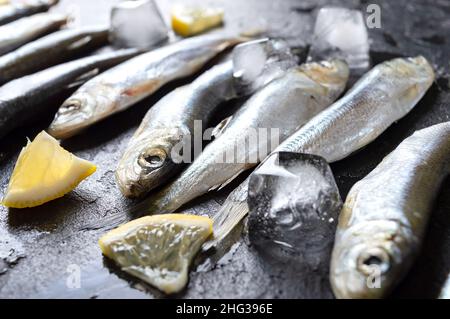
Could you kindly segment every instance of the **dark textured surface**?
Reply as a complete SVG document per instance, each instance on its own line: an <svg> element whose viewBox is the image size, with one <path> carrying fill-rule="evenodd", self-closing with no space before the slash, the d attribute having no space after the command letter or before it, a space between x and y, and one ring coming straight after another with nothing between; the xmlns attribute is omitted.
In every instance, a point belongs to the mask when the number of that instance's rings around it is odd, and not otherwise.
<svg viewBox="0 0 450 319"><path fill-rule="evenodd" d="M175 87L178 83L166 87L144 102L89 129L82 134L62 143L68 150L97 164L98 171L72 192L63 198L33 209L15 210L0 209L0 297L71 297L94 298L120 297L131 298L161 298L162 294L117 270L115 266L102 257L96 242L103 231L77 231L83 224L114 212L124 210L131 202L123 198L115 184L113 173L121 153L131 135L148 108L166 93ZM450 120L449 64L450 46L448 35L450 28L450 2L445 0L429 1L380 1L382 28L370 31L373 63L395 56L424 54L436 68L439 78L424 98L410 114L390 128L374 142L356 154L332 166L343 199L353 184L375 167L386 154L395 148L398 143L418 129L437 123ZM323 276L321 269L306 269L300 265L280 265L252 249L245 235L229 248L213 255L200 257L191 273L188 288L175 297L190 298L234 298L239 297L258 298L291 298L332 297L327 278ZM364 10L370 1L256 1L207 1L223 5L226 13L226 28L233 30L268 28L275 30L273 34L287 38L292 45L300 46L308 40L317 8L330 3ZM450 287L444 288L450 269L450 179L447 179L437 201L423 250L415 265L392 297L419 297L434 298L440 295L450 297ZM4 192L20 148L24 145L26 136L32 137L50 122L50 115L32 127L19 129L0 141L0 186ZM80 1L62 1L57 10L71 10L77 17L77 22L82 25L108 22L109 8L114 1ZM238 183L234 183L222 191L199 199L191 209L212 215L228 193ZM78 265L81 270L81 289L67 289L68 265ZM159 1L166 18L172 1ZM50 101L57 106L61 101Z"/></svg>

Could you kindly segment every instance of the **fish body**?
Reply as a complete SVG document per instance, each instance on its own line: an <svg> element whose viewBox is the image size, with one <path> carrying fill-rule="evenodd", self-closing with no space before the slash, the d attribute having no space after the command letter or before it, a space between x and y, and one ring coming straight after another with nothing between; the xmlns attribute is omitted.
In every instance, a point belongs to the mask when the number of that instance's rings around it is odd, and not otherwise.
<svg viewBox="0 0 450 319"><path fill-rule="evenodd" d="M368 72L348 91L346 95L322 112L316 116L277 147L274 152L279 152L283 151L305 153L322 156L330 163L344 158L371 142L376 138L392 124L407 114L419 101L434 81L435 76L432 67L424 57L419 56L414 58L398 58L384 62L376 66ZM247 199L249 178L231 192L221 209L214 218L216 239L204 247L210 247L227 235L240 221L248 212Z"/></svg>
<svg viewBox="0 0 450 319"><path fill-rule="evenodd" d="M444 179L449 174L450 164L450 122L445 122L417 131L405 140L392 152L368 175L353 186L348 195L339 219L330 271L330 278L334 293L339 298L385 298L407 272L418 253L425 234L435 198Z"/></svg>
<svg viewBox="0 0 450 319"><path fill-rule="evenodd" d="M0 6L0 26L14 21L18 19L32 15L38 13L44 12L48 10L59 2L58 0L39 0L35 1L24 1L16 2L5 5Z"/></svg>
<svg viewBox="0 0 450 319"><path fill-rule="evenodd" d="M44 35L57 30L67 22L67 17L63 15L54 13L39 13L29 17L25 17L2 26L0 26L0 55L13 51L26 43L36 39Z"/></svg>
<svg viewBox="0 0 450 319"><path fill-rule="evenodd" d="M0 138L20 125L27 124L39 115L44 114L55 107L48 103L44 103L60 93L75 86L77 86L99 72L115 65L138 54L138 51L134 49L128 49L86 57L52 67L34 74L23 77L9 82L0 88Z"/></svg>
<svg viewBox="0 0 450 319"><path fill-rule="evenodd" d="M108 43L108 32L107 28L101 27L82 27L84 28L62 30L43 37L27 44L10 53L0 56L0 84L3 84L14 79L39 71L46 68L66 61L82 53Z"/></svg>
<svg viewBox="0 0 450 319"><path fill-rule="evenodd" d="M330 62L308 63L288 70L285 75L271 82L253 95L233 116L225 128L215 140L209 144L187 169L172 183L146 200L143 205L148 205L147 213L171 213L187 202L213 189L221 187L245 170L254 166L282 141L312 117L330 105L344 90L349 73L345 62L335 60ZM271 130L276 129L277 141L274 141Z"/></svg>
<svg viewBox="0 0 450 319"><path fill-rule="evenodd" d="M150 109L132 138L120 162L116 171L117 182L123 194L130 197L137 197L145 194L154 188L164 183L170 178L181 171L185 163L189 163L199 150L194 146L198 136L203 134L210 127L212 118L220 108L225 107L225 102L232 99L250 95L274 79L279 77L288 69L298 64L297 57L291 53L287 45L278 40L260 39L237 45L233 50L230 60L211 68L199 76L190 84L175 90L164 97ZM256 65L251 55L244 55L255 50L260 54L257 71L248 67ZM252 71L251 76L246 76Z"/></svg>
<svg viewBox="0 0 450 319"><path fill-rule="evenodd" d="M183 40L138 56L103 73L89 81L77 90L60 108L49 128L49 133L58 138L67 138L87 127L113 114L124 110L152 94L165 84L173 80L193 75L210 60L225 49L242 41L242 38L219 35L207 35Z"/></svg>
<svg viewBox="0 0 450 319"><path fill-rule="evenodd" d="M183 165L173 155L174 147L181 144L187 138L194 137L194 121L201 121L203 126L208 124L220 103L231 99L237 96L233 84L233 66L231 61L227 61L208 70L190 84L176 89L168 94L150 108L131 140L119 163L116 173L118 184L123 194L132 197L136 197L144 194L170 178L182 169ZM188 145L189 151L192 147Z"/></svg>

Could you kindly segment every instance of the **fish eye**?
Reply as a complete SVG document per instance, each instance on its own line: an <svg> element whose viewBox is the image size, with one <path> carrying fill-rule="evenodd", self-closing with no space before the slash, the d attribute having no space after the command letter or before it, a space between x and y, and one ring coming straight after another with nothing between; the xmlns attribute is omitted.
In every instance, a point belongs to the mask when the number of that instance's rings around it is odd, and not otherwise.
<svg viewBox="0 0 450 319"><path fill-rule="evenodd" d="M382 274L386 272L390 267L390 260L389 256L386 251L382 248L378 247L374 247L362 252L359 256L357 262L357 267L358 271L365 275L373 275L377 271Z"/></svg>
<svg viewBox="0 0 450 319"><path fill-rule="evenodd" d="M73 99L74 100L67 101L63 106L61 109L64 113L67 113L76 111L80 109L81 109L81 101Z"/></svg>
<svg viewBox="0 0 450 319"><path fill-rule="evenodd" d="M138 159L138 163L141 167L149 169L155 169L161 167L164 163L167 156L166 155L165 151L160 149L151 149L141 153Z"/></svg>

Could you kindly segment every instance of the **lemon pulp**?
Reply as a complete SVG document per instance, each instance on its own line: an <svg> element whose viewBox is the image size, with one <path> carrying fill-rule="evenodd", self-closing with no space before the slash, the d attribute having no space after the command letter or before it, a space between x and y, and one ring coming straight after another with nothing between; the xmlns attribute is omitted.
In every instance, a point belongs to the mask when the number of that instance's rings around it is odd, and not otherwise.
<svg viewBox="0 0 450 319"><path fill-rule="evenodd" d="M178 34L185 37L195 35L222 24L223 18L223 10L218 8L208 8L184 7L176 6L172 11L171 17L173 30Z"/></svg>
<svg viewBox="0 0 450 319"><path fill-rule="evenodd" d="M178 292L184 288L187 283L189 265L203 243L212 234L212 220L206 217L182 214L167 214L142 217L116 228L100 238L99 244L103 254L112 259L126 272L143 280L168 294Z"/></svg>
<svg viewBox="0 0 450 319"><path fill-rule="evenodd" d="M79 158L62 148L56 140L44 131L43 131L36 136L33 142L29 142L22 150L17 161L11 177L7 191L2 202L4 206L16 208L34 207L63 196L72 190L84 179L97 170L95 165L85 160Z"/></svg>

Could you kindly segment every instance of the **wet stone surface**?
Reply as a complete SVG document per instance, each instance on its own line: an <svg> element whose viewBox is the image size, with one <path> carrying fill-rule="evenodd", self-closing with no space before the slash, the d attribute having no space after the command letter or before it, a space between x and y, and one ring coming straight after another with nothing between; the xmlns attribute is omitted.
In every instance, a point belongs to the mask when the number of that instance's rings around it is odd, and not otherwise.
<svg viewBox="0 0 450 319"><path fill-rule="evenodd" d="M97 164L98 170L74 191L62 198L33 209L11 210L0 207L0 297L58 297L105 298L112 297L135 298L164 298L160 292L120 271L114 264L103 257L96 243L103 232L94 230L80 231L83 225L118 211L125 211L133 202L122 197L114 181L114 170L126 144L149 107L173 88L189 81L188 79L166 86L153 96L123 113L117 114L62 144L69 150ZM449 100L450 44L447 35L450 25L450 3L444 0L428 1L357 1L323 1L220 0L225 10L225 28L231 31L271 28L271 35L283 37L291 46L303 46L311 34L318 8L327 4L362 9L365 13L368 3L379 3L381 7L381 29L370 29L372 64L392 57L422 54L430 60L437 70L438 79L426 95L410 114L391 127L375 141L354 155L331 166L343 200L352 185L370 171L405 138L418 129L437 123L450 120ZM227 247L214 254L198 257L191 273L188 287L175 297L186 298L235 298L239 297L256 298L332 298L327 278L312 268L306 269L292 262L277 262L260 254L249 242L244 224L244 235L236 234ZM447 279L450 269L450 218L450 179L446 180L439 195L422 252L414 266L392 297L434 297L449 295L450 288ZM50 123L52 116L47 114L33 126L18 129L0 141L0 189L4 192L19 151L26 141L26 136L33 137ZM78 17L77 23L83 25L108 22L109 8L115 1L62 0L56 10L68 9ZM190 204L184 211L213 215L226 196L242 179L242 177L221 191L203 197ZM165 20L172 1L159 1ZM64 98L50 102L57 106ZM80 286L73 278L80 274ZM447 281L447 293L442 291Z"/></svg>

